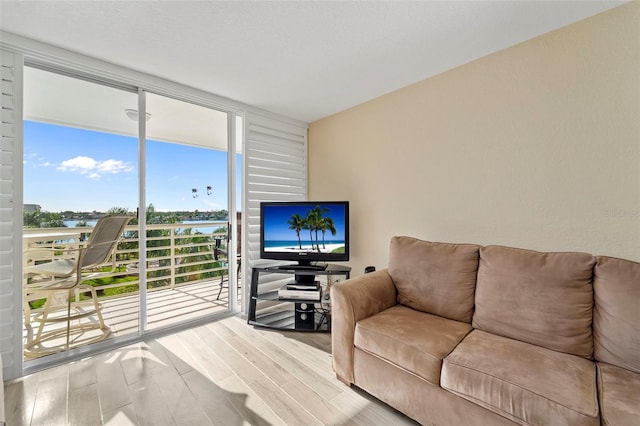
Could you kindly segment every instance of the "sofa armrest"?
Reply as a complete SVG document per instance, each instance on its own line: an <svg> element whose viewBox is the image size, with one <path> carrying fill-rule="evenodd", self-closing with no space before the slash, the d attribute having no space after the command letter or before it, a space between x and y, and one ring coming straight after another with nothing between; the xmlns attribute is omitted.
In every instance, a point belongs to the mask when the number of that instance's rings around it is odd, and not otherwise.
<svg viewBox="0 0 640 426"><path fill-rule="evenodd" d="M331 286L332 319L331 321L333 365L334 370L338 378L349 386L354 383L353 367L354 357L354 340L356 323L361 320L391 307L397 303L397 295L396 288L388 272L384 269L379 271L363 275Z"/></svg>

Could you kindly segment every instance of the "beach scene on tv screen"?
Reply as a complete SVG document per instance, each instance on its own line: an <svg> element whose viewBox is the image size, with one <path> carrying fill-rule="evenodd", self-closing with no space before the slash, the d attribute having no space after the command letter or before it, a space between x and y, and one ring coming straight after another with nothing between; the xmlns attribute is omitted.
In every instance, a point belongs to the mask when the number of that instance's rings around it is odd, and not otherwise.
<svg viewBox="0 0 640 426"><path fill-rule="evenodd" d="M345 209L343 205L329 205L319 204L315 206L305 205L269 205L264 207L263 218L264 250L270 252L288 252L345 253Z"/></svg>

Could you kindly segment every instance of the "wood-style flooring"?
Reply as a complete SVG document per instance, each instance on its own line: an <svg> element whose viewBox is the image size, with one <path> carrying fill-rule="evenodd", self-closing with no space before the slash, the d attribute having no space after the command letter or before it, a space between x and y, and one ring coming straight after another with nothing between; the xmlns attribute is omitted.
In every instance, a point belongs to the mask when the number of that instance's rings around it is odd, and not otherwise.
<svg viewBox="0 0 640 426"><path fill-rule="evenodd" d="M117 349L92 357L46 370L5 384L5 413L8 426L33 425L154 425L366 425L416 425L413 421L360 390L347 387L336 379L331 366L331 334L276 331L257 328L247 325L245 320L234 316L213 323Z"/></svg>

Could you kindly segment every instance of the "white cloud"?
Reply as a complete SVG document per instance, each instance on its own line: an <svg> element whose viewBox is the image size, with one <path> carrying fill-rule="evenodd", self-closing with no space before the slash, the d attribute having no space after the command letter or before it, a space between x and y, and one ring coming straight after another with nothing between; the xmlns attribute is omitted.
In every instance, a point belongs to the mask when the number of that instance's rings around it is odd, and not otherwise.
<svg viewBox="0 0 640 426"><path fill-rule="evenodd" d="M65 172L76 172L87 176L92 179L98 179L105 174L127 173L134 170L134 168L131 164L118 160L111 159L103 161L96 160L90 157L82 156L76 156L78 157L63 161L57 168L57 170Z"/></svg>
<svg viewBox="0 0 640 426"><path fill-rule="evenodd" d="M98 163L97 161L89 157L81 156L77 157L63 161L57 170L66 171L75 171L86 172L91 170L95 168Z"/></svg>
<svg viewBox="0 0 640 426"><path fill-rule="evenodd" d="M103 162L99 162L97 167L100 172L107 173L112 173L129 172L133 171L133 167L131 165L120 160L114 160L110 159Z"/></svg>

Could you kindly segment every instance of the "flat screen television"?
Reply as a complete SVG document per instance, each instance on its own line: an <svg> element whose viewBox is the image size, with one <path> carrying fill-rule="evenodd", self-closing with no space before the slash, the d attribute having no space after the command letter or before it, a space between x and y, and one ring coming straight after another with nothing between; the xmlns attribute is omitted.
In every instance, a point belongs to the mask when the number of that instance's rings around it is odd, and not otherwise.
<svg viewBox="0 0 640 426"><path fill-rule="evenodd" d="M261 231L260 236L260 250L261 258L266 259L296 261L298 269L321 269L325 267L324 262L349 261L349 201L298 201L296 202L262 202L260 206Z"/></svg>

